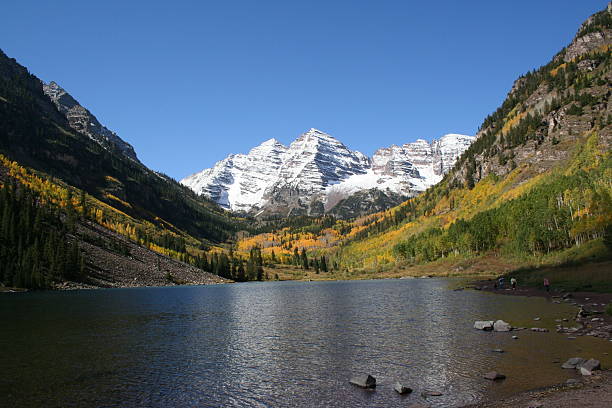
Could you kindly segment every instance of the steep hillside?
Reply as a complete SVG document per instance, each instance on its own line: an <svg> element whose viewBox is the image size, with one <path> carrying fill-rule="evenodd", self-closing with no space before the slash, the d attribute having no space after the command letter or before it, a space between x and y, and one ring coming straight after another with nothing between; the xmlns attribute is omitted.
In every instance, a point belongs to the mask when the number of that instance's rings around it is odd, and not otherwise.
<svg viewBox="0 0 612 408"><path fill-rule="evenodd" d="M345 277L386 273L396 276L408 273L407 268L419 273L438 267L444 273L465 273L466 267L491 273L513 269L521 266L611 258L610 241L612 237L612 107L609 100L612 80L611 69L612 15L609 7L585 22L570 45L557 54L550 63L518 79L500 108L485 119L474 143L469 147L442 181L422 194L391 209L349 222L322 222L315 220L308 226L299 226L244 239L239 249L254 245L262 247L265 255L272 252L286 263L301 264L294 255L303 249L314 259L325 255L328 265L338 265L335 274ZM417 265L431 265L428 270Z"/></svg>
<svg viewBox="0 0 612 408"><path fill-rule="evenodd" d="M399 226L385 227L385 222L402 208L394 210L368 227L368 236L358 240L340 250L343 261L355 267L380 267L380 263L419 263L435 261L452 256L478 256L494 250L497 254L542 256L580 246L587 242L601 240L612 219L611 181L612 109L610 104L612 23L611 12L608 7L585 22L570 45L557 54L550 63L518 79L500 108L483 122L476 141L466 151L443 181L412 202L415 212L403 216Z"/></svg>
<svg viewBox="0 0 612 408"><path fill-rule="evenodd" d="M204 250L233 237L236 230L244 228L244 221L230 217L225 211L164 175L152 171L139 162L132 147L99 123L97 119L56 84L45 85L14 60L0 52L0 187L2 191L0 245L0 285L13 285L40 288L52 287L65 280L96 286L141 285L162 283L219 281L218 277L207 276L195 266L218 273L226 273L217 266L211 267ZM132 265L138 252L138 266ZM153 264L156 268L144 267Z"/></svg>
<svg viewBox="0 0 612 408"><path fill-rule="evenodd" d="M129 145L101 125L95 118L62 90L54 93L26 69L0 51L0 152L21 164L57 177L132 216L161 225L165 223L185 231L198 238L215 242L226 240L235 229L234 221L213 203L197 196L192 192L171 179L147 168L135 159ZM85 126L73 114L75 110L86 114L90 124ZM52 97L45 94L45 87ZM101 139L105 134L109 139Z"/></svg>

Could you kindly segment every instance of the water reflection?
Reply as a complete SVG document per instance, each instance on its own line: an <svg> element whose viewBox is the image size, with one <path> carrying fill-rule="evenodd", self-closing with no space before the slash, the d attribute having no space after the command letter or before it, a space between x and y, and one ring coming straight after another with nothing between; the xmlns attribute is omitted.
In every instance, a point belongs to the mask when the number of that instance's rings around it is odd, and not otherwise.
<svg viewBox="0 0 612 408"><path fill-rule="evenodd" d="M401 406L421 400L420 390L438 390L445 395L428 399L431 406L457 406L478 400L491 393L502 396L520 390L559 382L572 375L551 361L578 355L597 358L610 365L604 352L609 345L601 340L581 338L570 343L563 335L523 332L515 342L509 333L485 333L471 329L474 320L500 318L518 325L531 324L536 314L543 318L537 325L551 328L555 319L571 315L574 310L564 305L552 305L543 299L523 299L476 292L452 292L445 280L397 280L393 281L251 283L205 287L153 288L55 293L32 293L0 296L0 319L6 325L0 333L0 396L0 405L13 406ZM375 393L355 389L346 382L353 373L372 373L380 383ZM494 368L508 375L508 380L493 384L483 381L480 374ZM417 391L408 397L398 397L391 388L399 379ZM498 347L508 351L502 355L489 351Z"/></svg>

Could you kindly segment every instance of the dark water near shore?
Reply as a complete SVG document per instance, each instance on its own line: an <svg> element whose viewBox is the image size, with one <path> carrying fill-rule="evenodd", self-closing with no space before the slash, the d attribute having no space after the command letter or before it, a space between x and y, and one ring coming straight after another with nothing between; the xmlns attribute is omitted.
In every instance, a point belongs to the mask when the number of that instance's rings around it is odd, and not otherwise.
<svg viewBox="0 0 612 408"><path fill-rule="evenodd" d="M571 340L555 333L486 333L472 329L473 320L502 318L514 325L554 328L554 319L572 316L576 310L568 306L553 304L544 299L500 296L472 291L452 292L452 281L435 279L367 281L250 283L214 286L124 289L10 294L0 295L0 406L30 407L185 406L327 406L405 406L409 402L422 401L421 390L437 390L445 395L426 399L433 406L458 406L562 381L575 374L552 362L556 357L562 360L578 355L608 360L609 342L590 338ZM360 390L347 383L352 373L371 373L379 383L375 392ZM482 374L494 368L508 376L504 382L492 383L482 379ZM408 397L398 396L391 387L397 379L416 390ZM499 346L508 352L501 354L490 352ZM518 334L519 340L511 340L511 334Z"/></svg>

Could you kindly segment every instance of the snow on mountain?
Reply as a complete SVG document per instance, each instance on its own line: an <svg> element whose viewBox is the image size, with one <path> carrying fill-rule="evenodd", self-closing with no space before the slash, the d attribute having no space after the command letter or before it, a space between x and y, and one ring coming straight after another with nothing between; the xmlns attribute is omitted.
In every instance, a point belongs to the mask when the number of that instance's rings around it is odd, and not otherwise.
<svg viewBox="0 0 612 408"><path fill-rule="evenodd" d="M84 133L107 149L116 148L126 156L134 160L138 160L135 152L132 146L123 140L114 132L103 126L91 112L82 106L74 98L55 82L52 81L48 84L43 83L43 91L51 100L60 112L66 116L71 127L80 132Z"/></svg>
<svg viewBox="0 0 612 408"><path fill-rule="evenodd" d="M412 143L380 149L370 158L360 152L351 150L332 136L316 129L311 129L299 137L287 147L275 140L271 139L254 148L247 154L234 154L218 162L213 167L185 178L180 182L200 194L204 194L224 207L236 211L265 211L272 214L305 213L318 213L327 211L332 208L341 200L359 191L373 188L408 196L415 195L438 182L475 138L471 136L449 134L431 142L420 139Z"/></svg>
<svg viewBox="0 0 612 408"><path fill-rule="evenodd" d="M267 192L268 196L281 188L291 188L303 193L316 193L353 175L365 173L369 167L369 158L360 152L350 150L340 142L329 135L316 129L311 129L290 144L278 173L277 179Z"/></svg>
<svg viewBox="0 0 612 408"><path fill-rule="evenodd" d="M246 212L261 204L263 195L266 189L278 180L279 171L284 161L288 148L274 139L269 139L253 149L247 154L234 154L216 163L213 168L207 169L183 179L181 183L189 187L197 193L205 195L225 208L233 210Z"/></svg>

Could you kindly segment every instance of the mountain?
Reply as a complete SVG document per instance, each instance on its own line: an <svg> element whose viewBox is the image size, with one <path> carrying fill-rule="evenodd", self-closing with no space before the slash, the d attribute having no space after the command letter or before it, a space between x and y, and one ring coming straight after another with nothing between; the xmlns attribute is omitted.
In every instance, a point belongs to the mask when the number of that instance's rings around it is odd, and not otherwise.
<svg viewBox="0 0 612 408"><path fill-rule="evenodd" d="M356 226L355 233L349 234L337 254L339 263L369 269L396 269L396 273L402 273L403 268L430 265L427 270L436 270L436 265L446 272L469 267L476 272L486 270L502 273L520 267L612 259L612 184L612 105L610 101L612 77L612 2L606 9L592 16L582 24L572 42L553 57L549 63L518 78L500 107L483 121L474 141L440 182L415 198ZM585 280L567 275L568 279Z"/></svg>
<svg viewBox="0 0 612 408"><path fill-rule="evenodd" d="M68 93L55 82L52 81L48 84L43 83L43 91L51 100L62 114L65 115L71 127L77 131L88 136L103 146L107 149L118 149L126 156L134 160L138 160L135 152L132 146L123 140L114 132L101 125L95 116L88 110L82 106Z"/></svg>
<svg viewBox="0 0 612 408"><path fill-rule="evenodd" d="M442 179L421 193L392 208L348 221L324 217L286 225L281 229L243 238L237 244L243 250L253 245L263 249L264 260L281 259L280 263L294 266L274 266L282 279L292 275L315 280L321 275L290 269L300 263L296 253L303 253L314 264L333 265L333 278L419 276L433 274L449 275L470 273L485 275L512 273L523 284L539 284L544 276L569 290L612 290L609 271L612 266L612 106L610 101L612 77L612 6L611 2L606 9L590 17L579 29L574 39L547 64L518 78L500 107L483 121L475 139L452 165L448 158L458 151L449 140L430 144L423 141L379 150L372 160L372 172L413 177L429 173ZM366 189L358 197L341 200L339 205L352 216L358 215L363 201L382 199ZM442 160L430 160L433 150ZM570 267L589 263L587 268ZM365 178L364 173L349 178Z"/></svg>
<svg viewBox="0 0 612 408"><path fill-rule="evenodd" d="M287 147L273 138L254 148L247 154L234 154L216 163L213 168L207 169L181 180L182 184L233 211L264 215L319 215L329 212L341 201L358 192L376 189L388 197L382 200L379 193L362 195L359 214L379 209L381 203L399 203L402 199L415 194L438 182L473 141L475 137L453 134L449 134L431 142L421 140L401 146L378 149L371 159L359 152L351 150L330 135L317 129L311 129L300 136ZM341 217L344 211L334 211ZM350 214L356 214L354 206Z"/></svg>
<svg viewBox="0 0 612 408"><path fill-rule="evenodd" d="M218 242L225 240L231 235L232 222L224 212L207 199L198 197L174 180L148 168L138 161L130 146L99 123L92 114L56 85L46 85L23 67L0 51L0 135L0 152L22 165L58 178L72 186L80 189L135 218L158 224L165 222L198 238ZM87 113L84 117L78 120L71 114L76 111ZM85 117L90 123L85 126L79 125Z"/></svg>
<svg viewBox="0 0 612 408"><path fill-rule="evenodd" d="M203 250L231 239L237 230L248 227L205 198L197 196L190 190L168 177L152 170L140 163L132 147L106 128L85 108L55 83L46 84L0 50L0 179L3 229L0 238L0 284L19 285L30 287L51 287L61 281L78 279L81 283L96 286L136 285L210 281L197 266L212 271ZM223 271L216 265L214 272L221 273L230 267L224 264ZM74 274L74 265L79 265L83 273ZM67 253L71 253L71 262L66 262Z"/></svg>

